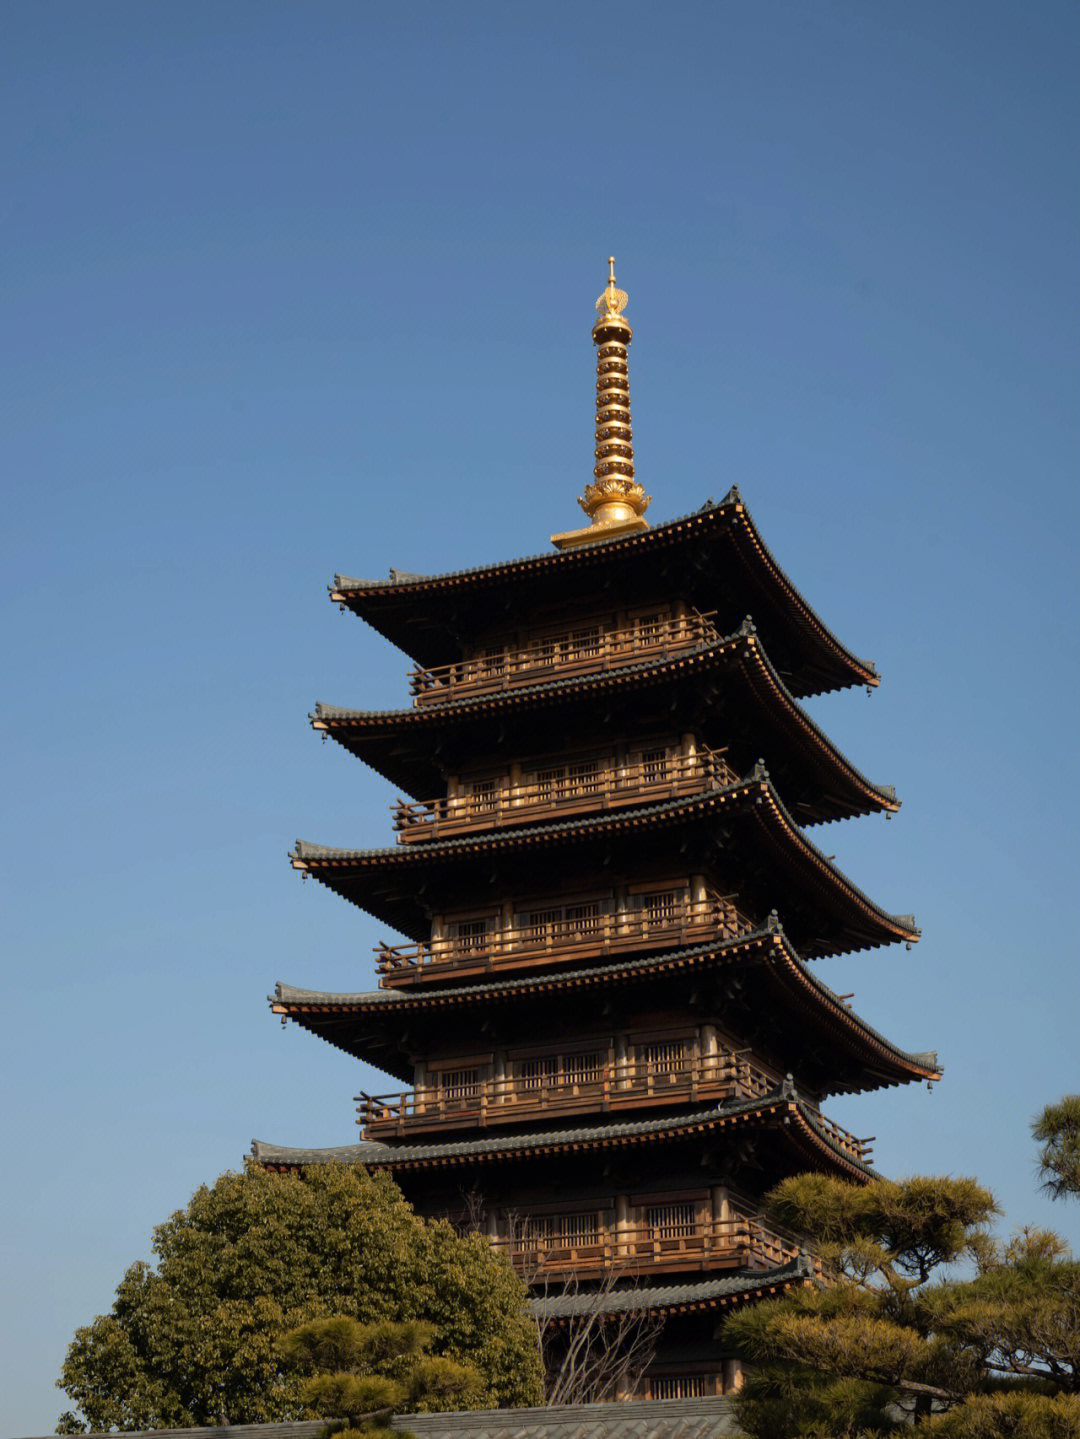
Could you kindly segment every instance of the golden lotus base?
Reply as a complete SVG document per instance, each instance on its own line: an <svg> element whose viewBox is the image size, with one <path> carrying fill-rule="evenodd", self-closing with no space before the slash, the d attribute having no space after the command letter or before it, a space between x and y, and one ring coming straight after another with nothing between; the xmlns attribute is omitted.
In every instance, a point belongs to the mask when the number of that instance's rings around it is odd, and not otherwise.
<svg viewBox="0 0 1080 1439"><path fill-rule="evenodd" d="M566 549L585 544L603 541L651 528L643 516L634 516L605 523L594 523L581 529L565 532L551 536L551 541L558 549Z"/></svg>

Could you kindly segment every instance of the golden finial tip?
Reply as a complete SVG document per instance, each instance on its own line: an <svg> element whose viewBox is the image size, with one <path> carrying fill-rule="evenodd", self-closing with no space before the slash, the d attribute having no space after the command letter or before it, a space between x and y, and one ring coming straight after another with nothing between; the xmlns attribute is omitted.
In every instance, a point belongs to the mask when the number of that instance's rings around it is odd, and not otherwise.
<svg viewBox="0 0 1080 1439"><path fill-rule="evenodd" d="M603 316L620 316L628 302L628 294L616 287L615 266L615 257L608 257L609 277L606 289L596 302L596 309Z"/></svg>

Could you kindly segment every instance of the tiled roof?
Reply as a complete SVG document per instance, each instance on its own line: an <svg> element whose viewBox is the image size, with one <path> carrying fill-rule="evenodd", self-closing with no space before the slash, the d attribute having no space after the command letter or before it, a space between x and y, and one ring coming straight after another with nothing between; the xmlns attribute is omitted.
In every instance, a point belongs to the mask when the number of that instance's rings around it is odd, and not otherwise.
<svg viewBox="0 0 1080 1439"><path fill-rule="evenodd" d="M633 536L598 539L588 545L561 551L551 551L435 574L419 574L391 568L388 579L381 580L335 575L331 591L390 591L408 588L419 588L448 581L481 579L517 571L522 567L539 568L571 563L583 553L597 553L598 547L628 549L631 541L641 542L647 534L653 538L664 535L712 510L721 511L742 502L737 487L733 487L718 505L709 500L700 509L671 519Z"/></svg>
<svg viewBox="0 0 1080 1439"><path fill-rule="evenodd" d="M316 702L311 719L363 722L385 720L401 723L428 724L459 712L530 700L540 694L547 695L582 687L601 689L617 684L623 677L658 671L665 666L675 666L691 658L714 655L733 645L743 637L742 631L732 635L690 646L673 656L639 661L596 673L549 679L477 695L460 697L433 704L375 711L357 710Z"/></svg>
<svg viewBox="0 0 1080 1439"><path fill-rule="evenodd" d="M400 727L430 730L460 718L495 709L522 707L541 697L546 699L571 694L585 696L617 686L635 677L662 678L666 672L685 674L689 661L711 661L739 649L750 651L793 725L804 732L825 763L841 771L849 782L884 808L895 811L899 806L894 786L873 783L847 759L796 700L768 656L749 619L734 634L690 647L674 656L650 659L593 674L550 679L437 704L378 711L363 711L317 702L310 718L313 724L330 726L325 732L341 742L339 734L353 724L359 732L387 724L400 739Z"/></svg>
<svg viewBox="0 0 1080 1439"><path fill-rule="evenodd" d="M167 1439L319 1439L326 1426L322 1420L291 1421L223 1426L176 1428L165 1430L124 1431L126 1439ZM82 1439L116 1439L116 1431L102 1432L94 1431L84 1435ZM47 1439L56 1439L54 1434Z"/></svg>
<svg viewBox="0 0 1080 1439"><path fill-rule="evenodd" d="M660 1117L573 1126L547 1131L537 1131L477 1139L421 1144L387 1144L366 1142L324 1149L298 1149L253 1140L251 1158L259 1164L296 1168L325 1163L359 1163L386 1168L422 1167L456 1159L477 1159L518 1154L528 1156L567 1146L599 1146L649 1138L672 1138L755 1115L765 1118L781 1107L800 1118L836 1160L861 1176L873 1177L872 1168L840 1150L826 1128L788 1081L778 1089L760 1098L736 1099L696 1109L687 1107Z"/></svg>
<svg viewBox="0 0 1080 1439"><path fill-rule="evenodd" d="M709 499L700 509L635 534L563 550L432 575L417 575L391 569L389 580L379 581L336 575L329 591L334 599L351 599L362 604L365 597L393 598L447 587L476 589L486 582L499 582L568 569L575 570L678 539L704 524L720 521L741 521L765 572L783 593L787 606L806 630L815 635L850 671L860 672L869 683L877 683L876 667L848 651L804 599L764 543L735 485L718 505ZM856 682L855 673L847 682Z"/></svg>
<svg viewBox="0 0 1080 1439"><path fill-rule="evenodd" d="M892 933L892 938L914 942L920 936L912 915L891 915L868 897L805 834L787 810L765 770L759 766L748 777L699 795L554 823L530 825L413 845L361 850L325 846L297 840L291 857L297 868L308 869L321 879L320 868L355 864L368 868L424 867L434 856L473 855L517 849L553 836L581 837L593 833L598 837L632 827L643 820L693 818L704 816L731 800L752 809L755 814L767 812L773 817L774 838L777 828L798 857L809 861L835 891L839 890L879 926ZM869 942L886 943L884 935Z"/></svg>
<svg viewBox="0 0 1080 1439"><path fill-rule="evenodd" d="M405 1005L407 1010L453 1003L475 997L527 994L550 988L570 988L582 982L591 984L603 979L630 978L642 973L675 966L697 959L769 946L771 959L782 955L787 965L805 985L809 992L829 1007L835 1015L902 1064L922 1072L921 1077L939 1076L943 1072L936 1051L908 1052L895 1045L847 1006L846 1002L813 973L791 945L776 922L747 934L718 944L701 944L683 949L605 965L481 983L404 991L386 989L349 993L332 993L296 988L279 981L268 1001L273 1005L302 1008L359 1009L372 1006Z"/></svg>
<svg viewBox="0 0 1080 1439"><path fill-rule="evenodd" d="M380 990L349 993L330 993L300 989L278 982L274 996L268 996L269 1002L352 1005L389 1002L416 1005L478 995L527 991L554 984L571 984L578 979L633 972L665 962L702 954L742 948L781 932L778 926L770 925L719 944L706 944L623 962L468 985L440 987L436 989L411 991Z"/></svg>
<svg viewBox="0 0 1080 1439"><path fill-rule="evenodd" d="M534 1298L531 1302L532 1311L543 1320L571 1318L581 1314L674 1311L706 1306L801 1282L813 1276L814 1267L808 1258L801 1256L781 1268L767 1271L756 1271L676 1284L634 1284L622 1289L615 1288L600 1296L595 1292L579 1291Z"/></svg>
<svg viewBox="0 0 1080 1439"><path fill-rule="evenodd" d="M730 1439L737 1435L730 1400L724 1397L706 1397L693 1399L607 1403L519 1409L394 1416L392 1430L407 1430L424 1439L543 1439ZM317 1439L326 1429L322 1420L132 1432L128 1439L231 1439ZM115 1439L112 1435L93 1433L85 1439Z"/></svg>
<svg viewBox="0 0 1080 1439"><path fill-rule="evenodd" d="M707 1397L694 1399L591 1404L549 1408L455 1414L404 1416L396 1423L413 1431L421 1439L459 1439L572 1439L730 1439L737 1435L730 1398Z"/></svg>

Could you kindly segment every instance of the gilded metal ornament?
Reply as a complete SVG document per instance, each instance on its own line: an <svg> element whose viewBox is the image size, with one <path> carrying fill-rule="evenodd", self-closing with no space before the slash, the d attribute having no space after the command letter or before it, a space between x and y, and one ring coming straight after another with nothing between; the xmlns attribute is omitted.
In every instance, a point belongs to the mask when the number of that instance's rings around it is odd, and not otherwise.
<svg viewBox="0 0 1080 1439"><path fill-rule="evenodd" d="M609 282L595 305L600 315L591 334L597 347L596 420L593 481L577 501L592 521L587 528L551 537L559 549L649 527L643 515L650 502L634 473L627 354L633 331L622 313L628 302L627 293L617 287L613 257L609 259Z"/></svg>

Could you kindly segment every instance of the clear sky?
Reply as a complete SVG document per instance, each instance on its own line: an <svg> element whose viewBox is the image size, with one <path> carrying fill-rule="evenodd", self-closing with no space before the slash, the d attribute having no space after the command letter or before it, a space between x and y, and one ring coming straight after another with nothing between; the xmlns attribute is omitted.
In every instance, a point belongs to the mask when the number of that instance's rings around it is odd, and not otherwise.
<svg viewBox="0 0 1080 1439"><path fill-rule="evenodd" d="M899 787L902 814L824 826L812 836L880 904L918 917L922 942L817 965L867 1019L905 1047L940 1049L943 1084L831 1102L826 1112L875 1144L884 1171L974 1173L999 1195L1011 1224L1049 1222L1080 1243L1080 1212L1039 1198L1027 1125L1043 1103L1079 1086L1074 902L1077 893L1078 159L1080 8L1063 3L717 0L712 3L96 3L9 0L2 13L4 637L4 1305L3 1433L45 1433L67 1401L51 1385L74 1327L106 1309L125 1265L147 1253L151 1227L262 1139L289 1144L351 1143L354 1093L393 1085L267 1012L274 980L339 991L372 987L372 948L386 930L287 867L290 843L389 844L391 788L307 728L314 700L373 708L407 703L406 658L327 603L331 575L452 569L545 550L550 533L573 526L592 460L593 308L613 252L629 308L636 459L657 520L682 514L737 482L775 556L846 645L879 663L882 687L811 703L812 712L864 773Z"/></svg>

